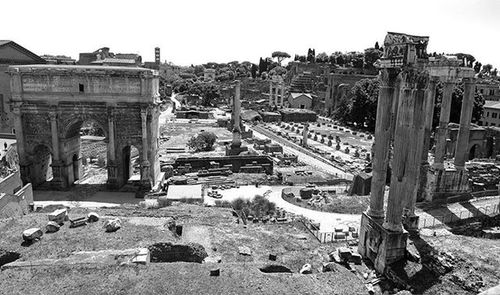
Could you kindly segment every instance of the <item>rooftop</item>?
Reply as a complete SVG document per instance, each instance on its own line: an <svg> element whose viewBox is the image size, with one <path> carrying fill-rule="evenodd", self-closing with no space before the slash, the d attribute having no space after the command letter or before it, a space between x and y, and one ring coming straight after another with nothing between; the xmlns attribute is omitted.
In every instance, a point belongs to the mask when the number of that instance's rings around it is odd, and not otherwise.
<svg viewBox="0 0 500 295"><path fill-rule="evenodd" d="M101 72L117 72L140 73L148 73L152 74L158 72L153 70L139 67L130 67L108 66L93 66L84 65L86 66L78 65L62 65L40 64L35 64L31 65L22 65L10 66L9 69L12 72L44 72L48 71L59 72L57 71L64 72L64 71L71 72L94 72L92 71Z"/></svg>
<svg viewBox="0 0 500 295"><path fill-rule="evenodd" d="M495 109L496 109L500 110L500 101L496 101L486 100L484 106L484 108Z"/></svg>

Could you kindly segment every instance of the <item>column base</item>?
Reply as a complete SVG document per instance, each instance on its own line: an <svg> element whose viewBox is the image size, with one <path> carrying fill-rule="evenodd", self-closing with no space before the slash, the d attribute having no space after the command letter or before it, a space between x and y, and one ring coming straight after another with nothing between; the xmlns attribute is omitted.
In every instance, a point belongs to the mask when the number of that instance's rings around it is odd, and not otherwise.
<svg viewBox="0 0 500 295"><path fill-rule="evenodd" d="M367 215L371 217L373 219L377 221L381 221L378 223L382 223L384 219L385 215L384 214L384 210L376 210L369 208L367 212Z"/></svg>
<svg viewBox="0 0 500 295"><path fill-rule="evenodd" d="M406 248L407 244L408 232L404 230L398 232L390 231L385 228L377 221L365 213L363 213L361 221L359 245L358 246L358 252L365 258L367 258L373 262L375 268L378 272L383 273L388 265L405 258Z"/></svg>
<svg viewBox="0 0 500 295"><path fill-rule="evenodd" d="M414 214L409 214L404 216L403 217L403 223L404 229L406 229L411 235L418 233L419 229L419 216L418 216Z"/></svg>
<svg viewBox="0 0 500 295"><path fill-rule="evenodd" d="M231 146L226 148L226 156L237 155L241 154L240 153L248 151L248 148L246 147L241 147Z"/></svg>

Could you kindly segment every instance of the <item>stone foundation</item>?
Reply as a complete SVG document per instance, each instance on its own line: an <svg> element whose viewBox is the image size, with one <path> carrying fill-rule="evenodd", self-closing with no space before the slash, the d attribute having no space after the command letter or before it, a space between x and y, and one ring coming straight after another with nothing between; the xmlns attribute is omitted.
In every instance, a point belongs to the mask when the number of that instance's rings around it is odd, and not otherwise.
<svg viewBox="0 0 500 295"><path fill-rule="evenodd" d="M466 193L471 192L471 191L468 179L468 171L465 169L447 169L443 170L439 169L433 169L431 168L428 173L427 177L428 175L426 198L427 201L445 201L448 197Z"/></svg>
<svg viewBox="0 0 500 295"><path fill-rule="evenodd" d="M382 274L388 265L405 258L406 249L408 234L406 230L399 232L390 231L382 227L382 220L374 219L363 212L361 221L358 251L362 256L371 260L374 264L375 269Z"/></svg>

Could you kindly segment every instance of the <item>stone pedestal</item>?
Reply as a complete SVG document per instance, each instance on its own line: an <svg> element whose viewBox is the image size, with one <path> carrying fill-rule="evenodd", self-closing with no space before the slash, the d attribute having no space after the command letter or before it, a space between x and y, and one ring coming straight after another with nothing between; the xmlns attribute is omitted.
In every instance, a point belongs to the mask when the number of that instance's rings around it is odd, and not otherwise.
<svg viewBox="0 0 500 295"><path fill-rule="evenodd" d="M248 148L244 146L234 146L230 145L232 146L226 147L226 151L225 155L228 156L234 155L238 155L243 152L247 152L248 150Z"/></svg>
<svg viewBox="0 0 500 295"><path fill-rule="evenodd" d="M434 169L430 168L428 175L428 184L427 201L438 201L440 200L445 201L447 197L454 196L464 193L470 192L470 187L468 179L468 169L444 169L446 170L438 169Z"/></svg>
<svg viewBox="0 0 500 295"><path fill-rule="evenodd" d="M368 258L373 262L376 270L383 274L387 266L401 259L405 258L408 234L406 230L395 232L385 229L382 225L379 220L375 219L363 212L361 221L359 245L358 246L358 251L363 257Z"/></svg>
<svg viewBox="0 0 500 295"><path fill-rule="evenodd" d="M411 234L415 234L418 233L419 227L419 216L418 216L413 213L409 213L408 215L404 215L403 218L403 225L406 230Z"/></svg>
<svg viewBox="0 0 500 295"><path fill-rule="evenodd" d="M108 164L107 168L108 174L107 187L110 189L118 189L120 186L118 182L118 166L114 163L108 162Z"/></svg>

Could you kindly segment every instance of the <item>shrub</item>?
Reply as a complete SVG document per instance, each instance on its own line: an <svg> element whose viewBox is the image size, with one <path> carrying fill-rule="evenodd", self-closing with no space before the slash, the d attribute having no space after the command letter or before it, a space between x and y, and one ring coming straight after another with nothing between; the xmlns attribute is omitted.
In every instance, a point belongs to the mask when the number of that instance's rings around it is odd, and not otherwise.
<svg viewBox="0 0 500 295"><path fill-rule="evenodd" d="M213 146L216 141L217 137L214 133L210 132L204 131L195 136L194 136L189 140L187 144L188 146L189 147L197 152L202 151L208 151L212 150Z"/></svg>

